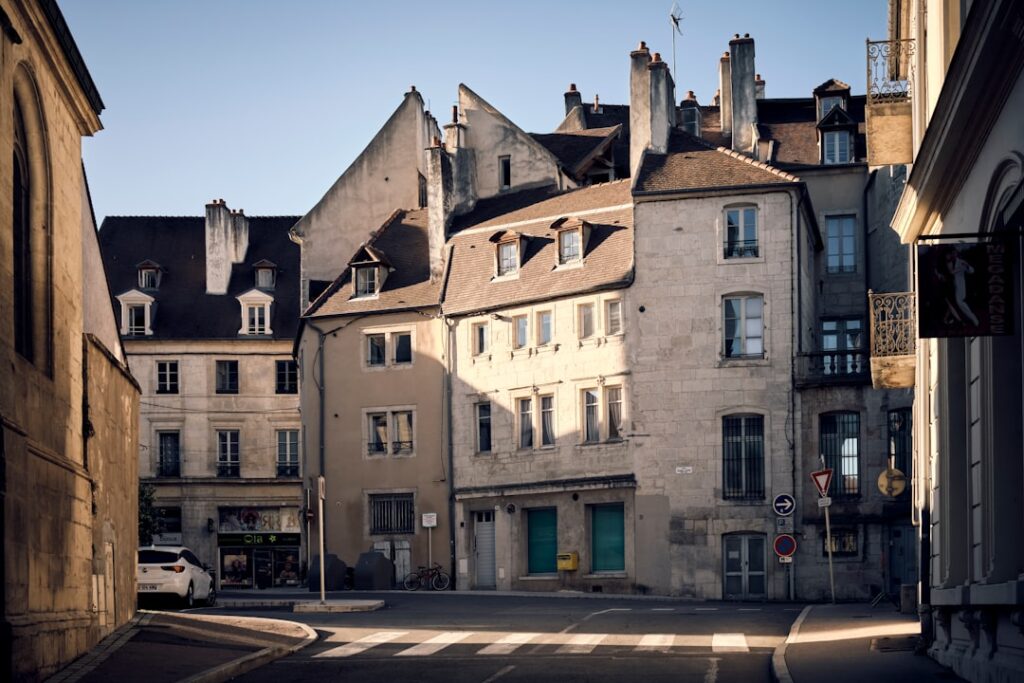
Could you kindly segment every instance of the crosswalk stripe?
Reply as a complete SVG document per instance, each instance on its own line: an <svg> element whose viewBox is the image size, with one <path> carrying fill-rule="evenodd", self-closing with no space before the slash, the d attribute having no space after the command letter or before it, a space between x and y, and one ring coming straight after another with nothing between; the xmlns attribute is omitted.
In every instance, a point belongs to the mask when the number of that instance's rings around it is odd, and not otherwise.
<svg viewBox="0 0 1024 683"><path fill-rule="evenodd" d="M597 647L607 634L574 634L568 641L555 652L559 654L587 654Z"/></svg>
<svg viewBox="0 0 1024 683"><path fill-rule="evenodd" d="M374 633L366 636L356 641L324 651L314 655L315 658L324 658L347 657L361 653L380 644L389 642L403 636L407 635L408 631L385 631Z"/></svg>
<svg viewBox="0 0 1024 683"><path fill-rule="evenodd" d="M667 652L673 644L675 637L673 634L645 634L641 639L635 649L638 651L658 651Z"/></svg>
<svg viewBox="0 0 1024 683"><path fill-rule="evenodd" d="M503 637L497 641L481 649L477 654L482 655L506 655L511 653L524 644L525 644L541 634L535 633L512 633Z"/></svg>
<svg viewBox="0 0 1024 683"><path fill-rule="evenodd" d="M741 633L724 634L722 633L715 633L712 638L712 648L713 652L749 652L748 644L745 635Z"/></svg>
<svg viewBox="0 0 1024 683"><path fill-rule="evenodd" d="M433 654L453 644L460 642L473 634L473 632L456 632L445 632L407 649L397 653L395 656L425 656Z"/></svg>

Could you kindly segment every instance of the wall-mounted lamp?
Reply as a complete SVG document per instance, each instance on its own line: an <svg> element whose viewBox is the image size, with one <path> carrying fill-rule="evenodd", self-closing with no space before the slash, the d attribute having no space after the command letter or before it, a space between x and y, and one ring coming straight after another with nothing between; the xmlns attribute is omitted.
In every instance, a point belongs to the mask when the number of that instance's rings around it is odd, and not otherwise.
<svg viewBox="0 0 1024 683"><path fill-rule="evenodd" d="M516 505L511 503L506 506L506 510L508 514L514 514L516 511Z"/></svg>
<svg viewBox="0 0 1024 683"><path fill-rule="evenodd" d="M208 533L213 533L215 530L215 521L211 518L207 518L206 529Z"/></svg>

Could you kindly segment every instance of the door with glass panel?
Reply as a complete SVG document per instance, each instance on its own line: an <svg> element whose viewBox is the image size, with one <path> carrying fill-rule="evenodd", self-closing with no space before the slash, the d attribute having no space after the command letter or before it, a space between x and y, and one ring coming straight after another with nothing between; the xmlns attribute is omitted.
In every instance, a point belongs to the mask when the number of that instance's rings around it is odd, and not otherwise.
<svg viewBox="0 0 1024 683"><path fill-rule="evenodd" d="M764 535L756 534L736 534L723 537L723 598L731 600L761 600L766 598L766 543Z"/></svg>
<svg viewBox="0 0 1024 683"><path fill-rule="evenodd" d="M477 588L494 588L496 584L496 577L494 511L490 510L472 512L473 519L475 574L475 584Z"/></svg>

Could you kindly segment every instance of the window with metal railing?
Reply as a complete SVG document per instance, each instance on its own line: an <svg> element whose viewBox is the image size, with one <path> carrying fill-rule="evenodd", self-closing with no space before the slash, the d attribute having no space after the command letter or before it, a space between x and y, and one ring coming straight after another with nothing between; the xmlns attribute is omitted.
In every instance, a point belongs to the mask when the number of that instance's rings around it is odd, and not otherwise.
<svg viewBox="0 0 1024 683"><path fill-rule="evenodd" d="M726 231L723 257L727 259L738 258L751 258L759 256L757 233L757 210L755 206L727 208L725 212Z"/></svg>
<svg viewBox="0 0 1024 683"><path fill-rule="evenodd" d="M240 476L239 453L239 430L222 430L217 432L218 446L217 477L236 478Z"/></svg>
<svg viewBox="0 0 1024 683"><path fill-rule="evenodd" d="M723 470L723 498L735 500L759 500L764 498L764 438L763 415L730 415L722 418Z"/></svg>
<svg viewBox="0 0 1024 683"><path fill-rule="evenodd" d="M387 534L410 534L415 532L414 497L412 493L398 493L394 494L369 494L370 534L376 535Z"/></svg>
<svg viewBox="0 0 1024 683"><path fill-rule="evenodd" d="M162 477L180 477L180 433L177 431L163 431L158 433L158 461L157 476Z"/></svg>
<svg viewBox="0 0 1024 683"><path fill-rule="evenodd" d="M860 439L860 415L855 412L837 412L821 415L819 424L820 452L824 458L826 467L833 469L833 476L829 496L837 498L854 498L860 495L859 449Z"/></svg>
<svg viewBox="0 0 1024 683"><path fill-rule="evenodd" d="M277 475L280 477L294 477L299 475L298 430L277 430Z"/></svg>

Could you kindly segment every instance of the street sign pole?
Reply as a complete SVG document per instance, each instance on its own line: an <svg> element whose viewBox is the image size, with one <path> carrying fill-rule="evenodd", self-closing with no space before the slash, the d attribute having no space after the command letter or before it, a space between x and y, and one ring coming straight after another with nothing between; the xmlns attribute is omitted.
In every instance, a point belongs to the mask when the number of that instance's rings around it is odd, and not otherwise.
<svg viewBox="0 0 1024 683"><path fill-rule="evenodd" d="M432 557L432 533L433 527L428 527L428 566L431 567L433 566Z"/></svg>
<svg viewBox="0 0 1024 683"><path fill-rule="evenodd" d="M830 505L826 505L824 509L825 511L826 539L829 567L831 598L832 604L836 604L833 562L832 538L830 526L830 518L829 511ZM821 463L824 468L825 465L824 456L820 456ZM829 486L831 482L831 475L828 480ZM822 495L824 498L827 491L827 487L826 490Z"/></svg>
<svg viewBox="0 0 1024 683"><path fill-rule="evenodd" d="M318 515L319 543L319 571L320 593L320 604L325 604L325 549L324 526L325 479L322 475L318 477Z"/></svg>

